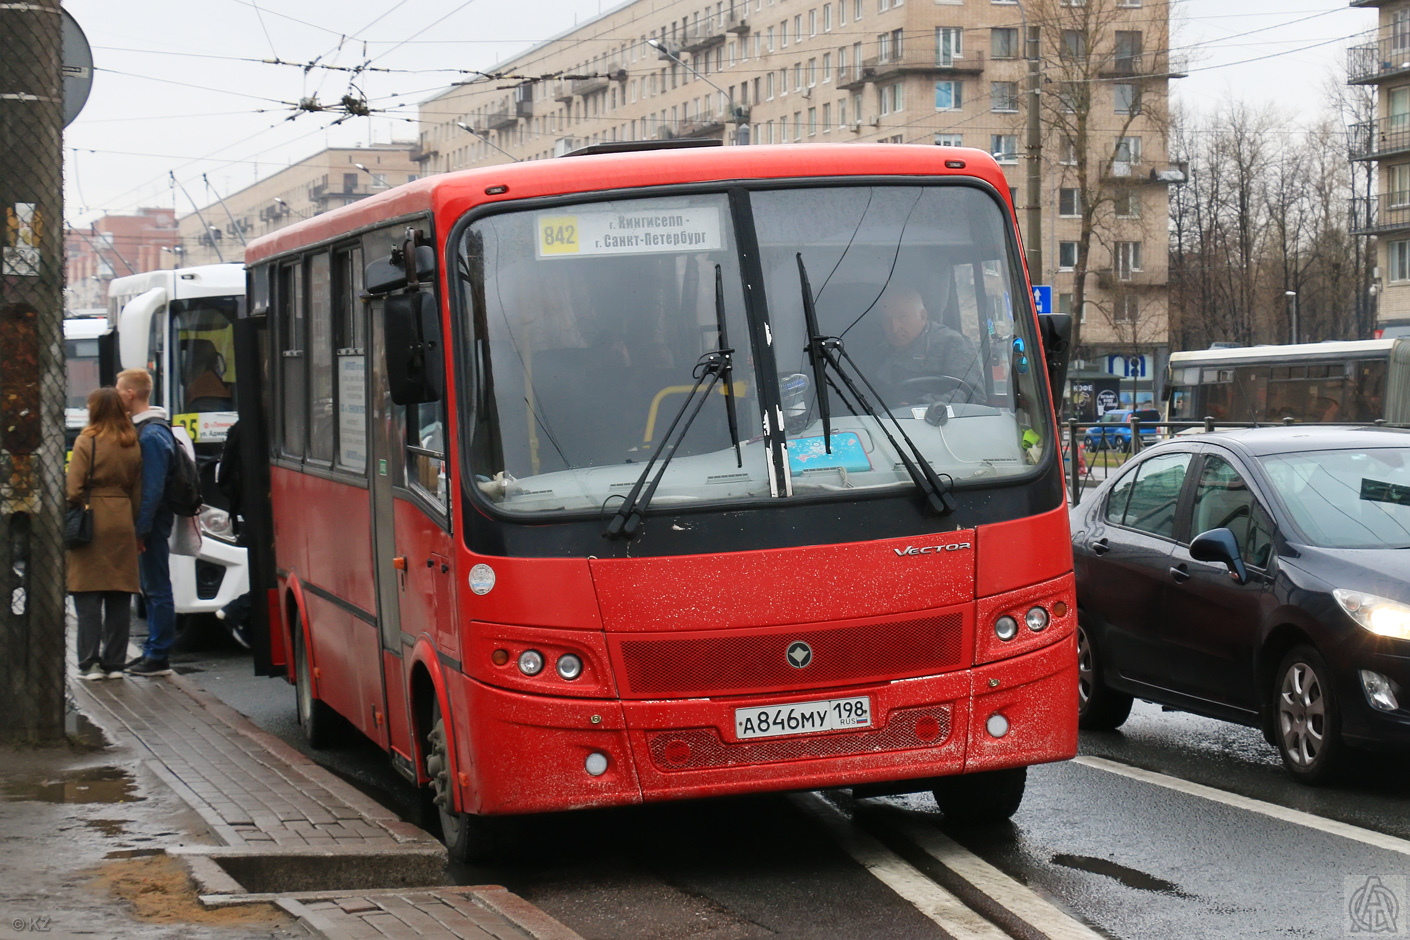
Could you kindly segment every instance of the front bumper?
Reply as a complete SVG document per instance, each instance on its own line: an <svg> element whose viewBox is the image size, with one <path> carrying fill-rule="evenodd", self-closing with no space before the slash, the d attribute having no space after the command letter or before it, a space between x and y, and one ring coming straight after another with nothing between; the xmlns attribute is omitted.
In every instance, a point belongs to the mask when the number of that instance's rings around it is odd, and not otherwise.
<svg viewBox="0 0 1410 940"><path fill-rule="evenodd" d="M894 782L1067 759L1076 753L1077 676L1075 634L1070 633L1041 648L997 662L935 676L829 691L726 698L653 701L607 701L534 696L495 688L456 673L450 687L454 709L474 717L473 725L456 741L460 808L480 814L519 814L677 799ZM852 695L870 695L876 725L864 730L737 741L733 732L735 708L818 700ZM607 770L599 776L588 775L584 764L593 752L607 756ZM1003 714L1010 730L995 738L985 726L994 714Z"/></svg>

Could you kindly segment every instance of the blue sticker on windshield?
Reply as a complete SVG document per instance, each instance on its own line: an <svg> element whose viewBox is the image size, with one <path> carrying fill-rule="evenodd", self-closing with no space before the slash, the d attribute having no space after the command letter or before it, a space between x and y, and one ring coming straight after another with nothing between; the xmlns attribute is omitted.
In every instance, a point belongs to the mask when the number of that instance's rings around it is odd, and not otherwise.
<svg viewBox="0 0 1410 940"><path fill-rule="evenodd" d="M800 474L806 470L829 469L840 469L852 472L867 471L873 469L858 435L853 432L838 432L831 435L831 454L824 449L824 438L820 436L788 441L788 457L791 474Z"/></svg>

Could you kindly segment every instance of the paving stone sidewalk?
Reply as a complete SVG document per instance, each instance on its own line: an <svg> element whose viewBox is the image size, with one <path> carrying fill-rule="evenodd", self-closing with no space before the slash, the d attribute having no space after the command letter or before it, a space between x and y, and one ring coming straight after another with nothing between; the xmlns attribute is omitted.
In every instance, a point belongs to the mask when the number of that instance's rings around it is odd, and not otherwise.
<svg viewBox="0 0 1410 940"><path fill-rule="evenodd" d="M197 882L210 892L203 900L218 905L273 901L327 939L441 937L474 940L581 940L577 934L500 886L454 887L439 884L445 858L440 843L184 679L175 677L70 683L81 710L147 757L143 763L197 812L228 849L182 850ZM319 890L319 878L356 882Z"/></svg>

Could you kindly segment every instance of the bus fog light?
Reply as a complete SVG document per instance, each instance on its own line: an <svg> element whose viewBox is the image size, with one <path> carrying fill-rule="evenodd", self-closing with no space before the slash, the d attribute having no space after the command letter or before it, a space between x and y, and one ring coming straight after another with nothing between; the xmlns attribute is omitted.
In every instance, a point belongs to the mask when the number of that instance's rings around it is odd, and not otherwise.
<svg viewBox="0 0 1410 940"><path fill-rule="evenodd" d="M1010 724L1007 718L1000 713L994 713L986 720L986 729L991 736L995 738L1001 738L1007 735L1010 729Z"/></svg>
<svg viewBox="0 0 1410 940"><path fill-rule="evenodd" d="M1389 712L1397 710L1399 706L1394 685L1388 678L1381 674L1370 670L1360 670L1359 674L1362 686L1368 700L1372 707L1380 711Z"/></svg>
<svg viewBox="0 0 1410 940"><path fill-rule="evenodd" d="M518 658L518 668L525 676L534 676L541 672L544 666L544 658L539 651L530 649L521 653Z"/></svg>
<svg viewBox="0 0 1410 940"><path fill-rule="evenodd" d="M1005 615L996 620L994 626L995 633L1000 640L1005 641L1011 640L1016 636L1018 629L1017 621L1011 616Z"/></svg>
<svg viewBox="0 0 1410 940"><path fill-rule="evenodd" d="M1025 616L1025 621L1029 629L1034 632L1040 632L1045 629L1049 622L1049 617L1047 612L1044 608L1035 606L1029 610Z"/></svg>
<svg viewBox="0 0 1410 940"><path fill-rule="evenodd" d="M585 761L585 770L591 776L596 777L600 776L606 772L609 763L607 755L600 752L592 752L587 757Z"/></svg>
<svg viewBox="0 0 1410 940"><path fill-rule="evenodd" d="M581 676L583 666L580 658L573 654L565 654L557 660L556 669L561 678L571 681Z"/></svg>

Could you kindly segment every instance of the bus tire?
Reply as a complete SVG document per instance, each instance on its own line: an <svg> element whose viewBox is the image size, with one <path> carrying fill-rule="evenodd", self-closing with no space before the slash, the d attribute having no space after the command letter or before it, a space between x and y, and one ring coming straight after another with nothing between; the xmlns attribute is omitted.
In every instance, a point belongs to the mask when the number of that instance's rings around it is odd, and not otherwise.
<svg viewBox="0 0 1410 940"><path fill-rule="evenodd" d="M295 666L295 678L298 720L306 742L311 748L320 749L328 746L333 740L333 725L336 717L330 708L314 695L311 669L299 613L296 607L292 614L291 631L293 635Z"/></svg>
<svg viewBox="0 0 1410 940"><path fill-rule="evenodd" d="M430 779L429 798L439 820L442 841L452 862L470 865L483 865L502 858L510 847L509 819L483 816L455 811L452 793L451 766L444 722L438 701L433 701L430 716L431 723L426 760L426 773Z"/></svg>
<svg viewBox="0 0 1410 940"><path fill-rule="evenodd" d="M964 825L984 825L1007 821L1019 808L1025 791L1027 766L957 775L940 779L932 795L947 820Z"/></svg>

